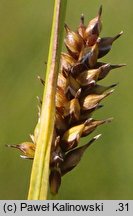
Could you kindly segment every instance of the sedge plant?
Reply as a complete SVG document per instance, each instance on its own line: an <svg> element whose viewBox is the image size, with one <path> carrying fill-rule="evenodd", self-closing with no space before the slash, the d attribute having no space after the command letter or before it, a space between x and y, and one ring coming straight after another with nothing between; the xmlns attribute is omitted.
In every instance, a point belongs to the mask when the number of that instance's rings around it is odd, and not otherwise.
<svg viewBox="0 0 133 216"><path fill-rule="evenodd" d="M65 22L66 0L55 0L53 20L50 44L45 83L42 78L39 78L44 87L43 99L40 100L41 106L39 113L38 122L35 128L34 133L31 137L32 142L25 142L18 145L11 145L9 146L17 148L23 152L23 158L34 159L31 175L28 199L33 200L42 200L47 199L48 187L53 195L57 194L61 185L62 177L78 165L84 153L92 143L98 139L102 134L99 134L95 136L85 144L79 147L78 146L81 138L87 136L95 130L100 125L111 122L112 118L105 119L101 120L93 118L93 113L97 110L102 107L101 101L113 93L116 83L107 86L103 86L98 82L107 76L111 70L124 66L126 64L114 64L102 62L101 58L107 54L111 49L114 42L122 35L122 31L114 36L110 37L100 37L100 33L102 28L101 15L102 17L102 7L101 5L96 16L85 25L83 15L81 15L79 26L77 28L74 32ZM61 52L62 39L64 26L65 27L66 35L64 41L67 51L62 53Z"/></svg>

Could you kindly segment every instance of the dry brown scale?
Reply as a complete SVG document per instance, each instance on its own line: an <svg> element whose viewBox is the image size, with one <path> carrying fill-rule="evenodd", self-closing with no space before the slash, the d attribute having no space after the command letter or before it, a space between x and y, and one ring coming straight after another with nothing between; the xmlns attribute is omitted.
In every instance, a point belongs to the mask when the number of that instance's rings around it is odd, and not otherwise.
<svg viewBox="0 0 133 216"><path fill-rule="evenodd" d="M96 120L91 117L94 111L102 107L100 104L101 100L112 94L113 90L112 88L116 86L116 84L108 86L102 86L96 83L107 76L110 70L124 66L124 64L113 65L109 63L98 62L98 59L104 56L109 52L114 41L121 36L122 32L113 37L107 37L101 38L99 37L102 27L101 19L102 7L101 5L97 16L89 22L87 26L84 25L84 15L81 16L80 24L76 32L72 31L65 23L66 36L64 42L67 49L67 53L61 53L61 65L58 79L56 97L56 113L55 128L51 152L50 169L50 175L49 180L51 193L55 194L58 193L62 176L77 166L86 149L96 140L101 136L97 135L86 144L80 147L77 147L81 137L87 136L95 130L99 125L110 122L112 118L101 120ZM24 158L34 158L35 147L38 131L38 127L36 127L34 135L31 136L33 143L24 143L16 146L12 145L12 147L18 147L24 154ZM38 77L41 81L44 85L44 81L39 77Z"/></svg>

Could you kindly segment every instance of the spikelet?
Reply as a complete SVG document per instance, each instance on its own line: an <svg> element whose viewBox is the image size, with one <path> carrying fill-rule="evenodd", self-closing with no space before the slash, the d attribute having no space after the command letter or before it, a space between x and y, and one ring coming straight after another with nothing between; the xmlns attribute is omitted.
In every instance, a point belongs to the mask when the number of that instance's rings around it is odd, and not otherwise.
<svg viewBox="0 0 133 216"><path fill-rule="evenodd" d="M93 112L103 106L99 103L108 96L113 93L113 88L118 84L114 84L109 86L102 86L96 83L100 80L104 79L112 69L118 68L124 66L124 64L113 65L108 63L99 62L98 59L106 55L111 49L113 42L122 35L122 32L113 37L108 37L100 38L100 34L102 27L101 21L102 7L101 6L96 17L89 22L87 26L84 25L84 16L82 15L77 31L73 31L65 24L66 35L64 42L67 49L67 53L61 53L61 64L58 78L55 101L56 103L55 126L54 133L54 137L51 150L50 171L49 181L51 193L57 194L61 183L62 176L70 171L78 165L85 151L90 145L92 143L100 137L100 135L98 135L93 138L86 144L80 147L78 145L81 138L88 135L94 131L99 125L110 122L113 118L109 118L104 120L96 120L92 118ZM24 154L24 158L33 158L34 156L35 146L38 134L40 118L40 114L39 115L38 123L35 129L34 133L31 137L33 143L26 142L19 145L10 145L13 147L20 149ZM44 86L44 82L38 75L38 78ZM39 99L40 105L42 101ZM40 113L40 107L38 112Z"/></svg>

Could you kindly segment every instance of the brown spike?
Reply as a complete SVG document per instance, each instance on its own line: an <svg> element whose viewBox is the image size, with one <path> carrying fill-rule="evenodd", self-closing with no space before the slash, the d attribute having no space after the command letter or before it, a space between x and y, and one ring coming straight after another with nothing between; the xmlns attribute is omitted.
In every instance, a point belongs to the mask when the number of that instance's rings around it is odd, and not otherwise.
<svg viewBox="0 0 133 216"><path fill-rule="evenodd" d="M61 177L78 165L86 149L96 140L101 136L98 135L90 140L87 144L78 148L77 147L81 138L91 133L100 125L111 122L113 118L109 118L104 120L94 120L92 117L93 112L101 107L100 102L114 91L113 88L118 84L114 84L109 86L104 86L97 84L98 81L106 77L111 70L117 68L125 66L125 64L114 64L99 62L97 62L99 57L100 58L105 55L111 50L113 42L120 37L123 33L122 31L113 37L106 37L100 38L100 34L102 27L101 17L102 13L102 6L100 6L96 17L91 20L86 27L84 23L84 15L82 14L80 19L80 23L76 31L72 31L67 24L64 25L66 33L66 36L64 40L68 53L61 53L60 66L58 73L58 78L54 101L55 103L55 108L54 119L52 119L54 126L51 145L50 159L48 163L50 169L49 178L50 189L52 194L57 194L61 183ZM17 145L9 145L7 146L19 149L24 155L20 157L33 159L34 157L36 146L40 132L41 126L41 110L39 106L38 121L34 131L34 134L30 136L33 142L27 142ZM44 81L39 75L38 78L44 86ZM42 104L41 98L37 97L40 103ZM52 89L52 86L48 87Z"/></svg>

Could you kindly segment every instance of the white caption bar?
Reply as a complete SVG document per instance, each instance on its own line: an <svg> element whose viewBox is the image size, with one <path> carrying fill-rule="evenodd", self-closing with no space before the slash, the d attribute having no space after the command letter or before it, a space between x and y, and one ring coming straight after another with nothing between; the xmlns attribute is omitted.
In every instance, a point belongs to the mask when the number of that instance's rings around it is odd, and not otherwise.
<svg viewBox="0 0 133 216"><path fill-rule="evenodd" d="M0 203L0 215L4 216L5 215L10 215L10 216L14 215L28 216L30 215L35 216L39 216L43 215L48 216L63 215L76 216L80 215L85 216L133 216L133 201L131 200L78 200L56 200L38 201L12 200L1 200Z"/></svg>

